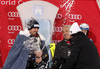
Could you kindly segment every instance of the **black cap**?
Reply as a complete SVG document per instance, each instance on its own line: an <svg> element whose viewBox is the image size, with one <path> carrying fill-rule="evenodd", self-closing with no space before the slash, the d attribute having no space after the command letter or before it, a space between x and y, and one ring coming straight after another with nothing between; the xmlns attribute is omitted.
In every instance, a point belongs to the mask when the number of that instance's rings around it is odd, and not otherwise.
<svg viewBox="0 0 100 69"><path fill-rule="evenodd" d="M31 30L33 28L39 28L39 24L35 19L31 19L27 24L28 28L28 30Z"/></svg>

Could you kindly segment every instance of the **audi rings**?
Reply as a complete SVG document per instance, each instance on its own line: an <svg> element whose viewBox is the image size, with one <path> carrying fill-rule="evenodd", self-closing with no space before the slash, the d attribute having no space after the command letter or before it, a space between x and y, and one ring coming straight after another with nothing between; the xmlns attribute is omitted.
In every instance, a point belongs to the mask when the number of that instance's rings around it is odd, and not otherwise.
<svg viewBox="0 0 100 69"><path fill-rule="evenodd" d="M11 17L19 17L19 16L18 12L8 12L8 16Z"/></svg>
<svg viewBox="0 0 100 69"><path fill-rule="evenodd" d="M14 44L15 39L8 39L7 43L8 41L8 44Z"/></svg>
<svg viewBox="0 0 100 69"><path fill-rule="evenodd" d="M56 43L56 44L62 40L52 40L52 42Z"/></svg>
<svg viewBox="0 0 100 69"><path fill-rule="evenodd" d="M54 30L54 32L61 32L62 31L62 27L55 27Z"/></svg>
<svg viewBox="0 0 100 69"><path fill-rule="evenodd" d="M79 14L69 14L69 19L81 20L82 18L83 17Z"/></svg>
<svg viewBox="0 0 100 69"><path fill-rule="evenodd" d="M9 25L8 28L9 31L19 31L23 28L19 25Z"/></svg>

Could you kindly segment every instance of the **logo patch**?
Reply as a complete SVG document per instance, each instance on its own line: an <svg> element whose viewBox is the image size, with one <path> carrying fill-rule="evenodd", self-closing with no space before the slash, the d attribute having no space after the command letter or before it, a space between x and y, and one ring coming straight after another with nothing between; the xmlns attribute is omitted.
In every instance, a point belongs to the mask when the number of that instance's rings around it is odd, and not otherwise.
<svg viewBox="0 0 100 69"><path fill-rule="evenodd" d="M34 5L33 8L33 12L34 16L38 17L42 17L43 15L43 6L41 5Z"/></svg>

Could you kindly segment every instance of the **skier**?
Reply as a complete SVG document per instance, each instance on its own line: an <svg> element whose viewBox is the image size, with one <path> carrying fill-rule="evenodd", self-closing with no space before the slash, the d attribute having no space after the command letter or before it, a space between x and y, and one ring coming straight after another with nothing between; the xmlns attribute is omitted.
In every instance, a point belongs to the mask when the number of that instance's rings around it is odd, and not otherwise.
<svg viewBox="0 0 100 69"><path fill-rule="evenodd" d="M27 24L27 29L26 27L25 31L20 31L16 38L14 43L10 51L9 52L8 56L4 64L2 69L40 69L38 68L42 69L40 68L48 69L48 66L46 66L48 62L48 55L46 46L43 50L41 50L45 43L45 39L42 35L38 33L39 25L39 24L36 20L32 18Z"/></svg>

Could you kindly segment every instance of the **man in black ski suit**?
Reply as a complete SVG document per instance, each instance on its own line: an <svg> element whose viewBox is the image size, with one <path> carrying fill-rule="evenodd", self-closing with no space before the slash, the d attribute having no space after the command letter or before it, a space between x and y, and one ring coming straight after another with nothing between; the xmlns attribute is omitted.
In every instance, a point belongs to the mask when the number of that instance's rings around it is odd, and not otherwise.
<svg viewBox="0 0 100 69"><path fill-rule="evenodd" d="M68 40L70 35L69 34L70 25L65 25L64 27L63 25L62 32L64 39L58 43L57 43L54 56L53 64L52 69L62 69L60 68L64 67L64 65L66 61L66 60L70 54L69 43L66 41Z"/></svg>

